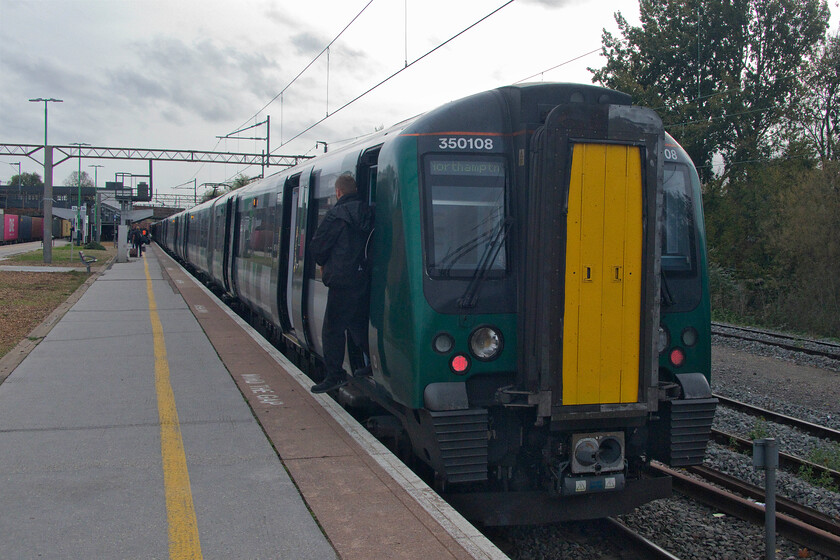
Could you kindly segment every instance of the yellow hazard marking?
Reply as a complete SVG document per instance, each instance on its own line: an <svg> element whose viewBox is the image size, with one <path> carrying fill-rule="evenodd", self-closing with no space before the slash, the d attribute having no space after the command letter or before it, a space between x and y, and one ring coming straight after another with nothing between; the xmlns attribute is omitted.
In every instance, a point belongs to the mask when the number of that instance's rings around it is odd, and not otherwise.
<svg viewBox="0 0 840 560"><path fill-rule="evenodd" d="M178 416L170 380L170 374L162 326L159 318L148 266L148 261L144 258L144 264L151 322L154 342L155 364L155 382L159 414L161 441L161 449L167 510L170 559L202 559L202 555L193 500Z"/></svg>

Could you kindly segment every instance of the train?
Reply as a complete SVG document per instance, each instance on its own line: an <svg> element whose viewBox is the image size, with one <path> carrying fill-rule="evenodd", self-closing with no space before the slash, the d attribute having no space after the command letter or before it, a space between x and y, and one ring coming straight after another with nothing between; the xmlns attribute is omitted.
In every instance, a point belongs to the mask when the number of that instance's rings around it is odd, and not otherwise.
<svg viewBox="0 0 840 560"><path fill-rule="evenodd" d="M332 394L425 475L433 487L468 518L489 527L596 518L624 513L671 493L671 479L651 474L648 466L653 459L675 467L702 463L717 402L710 389L710 306L700 180L688 155L668 133L655 111L632 105L630 95L592 85L538 83L507 86L456 100L165 219L153 227L154 240L227 300L316 381L323 374L321 332L327 292L307 246L322 216L335 204L334 179L351 173L376 216L368 257L370 272L369 346L372 376L354 379ZM358 349L349 341L344 366L350 373L363 365Z"/></svg>
<svg viewBox="0 0 840 560"><path fill-rule="evenodd" d="M0 239L0 243L5 244L17 243L33 241L39 241L43 239L44 224L43 217L5 213L0 212L0 219L2 219L3 227L2 239ZM69 220L53 217L52 234L54 238L69 238L71 224Z"/></svg>

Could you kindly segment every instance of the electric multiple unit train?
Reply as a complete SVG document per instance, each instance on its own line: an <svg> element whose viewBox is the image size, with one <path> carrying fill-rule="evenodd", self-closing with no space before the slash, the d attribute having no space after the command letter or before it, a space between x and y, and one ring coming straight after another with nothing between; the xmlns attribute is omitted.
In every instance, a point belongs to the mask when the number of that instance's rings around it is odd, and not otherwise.
<svg viewBox="0 0 840 560"><path fill-rule="evenodd" d="M368 251L371 273L369 336L372 376L354 379L334 395L347 406L369 411L368 425L376 435L392 437L433 475L432 484L467 516L488 525L534 523L620 514L648 501L670 495L670 479L649 475L645 468L652 458L677 467L702 462L716 405L710 389L710 316L704 227L698 175L686 153L666 132L654 111L631 105L630 96L595 86L541 83L503 87L458 100L173 216L155 226L154 239L252 319L288 355L317 379L322 349L320 337L327 291L306 247L320 220L335 201L335 177L350 172L375 210L375 227ZM351 341L346 360L348 372L363 365Z"/></svg>

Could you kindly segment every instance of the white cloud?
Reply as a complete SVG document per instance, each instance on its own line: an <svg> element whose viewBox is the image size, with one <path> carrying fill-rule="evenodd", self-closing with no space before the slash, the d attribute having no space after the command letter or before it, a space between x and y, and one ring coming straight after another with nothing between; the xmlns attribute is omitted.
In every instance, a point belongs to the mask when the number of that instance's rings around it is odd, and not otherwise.
<svg viewBox="0 0 840 560"><path fill-rule="evenodd" d="M43 105L26 101L34 97L59 97L65 103L49 105L50 141L55 143L86 142L97 145L130 147L241 151L261 151L265 142L215 139L238 128L276 95L358 14L367 0L313 0L305 3L286 0L144 0L98 1L0 0L0 142L38 144L43 141ZM373 131L465 95L511 83L600 47L601 28L615 29L612 13L619 10L636 23L638 0L603 2L576 0L521 0L510 5L291 144L279 148L277 153L306 153L318 139L333 142ZM467 0L409 0L402 2L376 0L330 49L329 69L323 56L284 94L256 118L271 116L272 148L291 137L484 16L505 1ZM155 163L155 187L166 190L197 175L199 183L225 180L241 170L237 166ZM542 75L545 80L590 82L586 67L602 65L596 54ZM148 163L102 160L99 172L100 184L118 172L147 173ZM0 179L7 180L17 169L3 164L16 158L0 158ZM22 170L41 172L39 164L26 160ZM72 170L64 163L54 176L63 178Z"/></svg>

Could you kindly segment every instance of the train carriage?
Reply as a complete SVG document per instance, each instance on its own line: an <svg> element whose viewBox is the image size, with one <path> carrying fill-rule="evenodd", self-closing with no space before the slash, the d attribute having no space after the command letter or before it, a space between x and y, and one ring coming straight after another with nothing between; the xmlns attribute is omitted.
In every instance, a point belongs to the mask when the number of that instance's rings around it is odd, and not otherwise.
<svg viewBox="0 0 840 560"><path fill-rule="evenodd" d="M354 379L335 396L349 406L374 402L379 411L367 424L380 436L401 432L414 455L434 472L434 484L469 516L488 525L588 518L617 514L670 493L670 480L643 476L651 457L677 466L701 463L716 405L710 390L709 305L699 180L687 154L665 133L655 112L631 105L629 96L598 87L567 84L532 84L501 88L456 101L167 220L161 227L167 249L210 275L210 281L240 303L302 365L317 364L322 351L320 337L327 291L306 247L320 219L335 202L333 184L338 174L351 173L376 211L371 250L370 338L372 378ZM350 371L361 365L351 342L347 357ZM185 231L185 243L170 231ZM196 226L183 228L194 215Z"/></svg>

